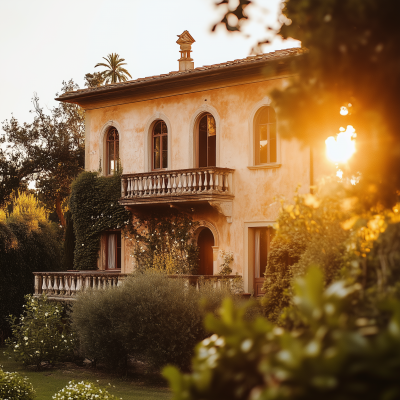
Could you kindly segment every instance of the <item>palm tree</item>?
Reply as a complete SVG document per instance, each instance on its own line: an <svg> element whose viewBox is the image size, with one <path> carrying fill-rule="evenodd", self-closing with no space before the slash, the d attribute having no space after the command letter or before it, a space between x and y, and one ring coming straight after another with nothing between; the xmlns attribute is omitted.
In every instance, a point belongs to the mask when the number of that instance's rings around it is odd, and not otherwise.
<svg viewBox="0 0 400 400"><path fill-rule="evenodd" d="M129 72L124 68L121 67L128 64L122 62L126 60L122 58L116 53L110 53L107 57L103 57L108 63L99 63L95 65L95 68L101 66L108 68L102 72L103 76L105 79L105 84L120 82L124 82L128 80L128 75L131 79L132 77Z"/></svg>

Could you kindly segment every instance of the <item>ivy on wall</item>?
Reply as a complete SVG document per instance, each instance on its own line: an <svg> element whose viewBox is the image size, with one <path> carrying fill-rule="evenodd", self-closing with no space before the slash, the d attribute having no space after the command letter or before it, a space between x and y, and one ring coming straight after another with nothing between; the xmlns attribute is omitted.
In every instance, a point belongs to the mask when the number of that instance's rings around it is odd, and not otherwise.
<svg viewBox="0 0 400 400"><path fill-rule="evenodd" d="M194 237L195 231L199 224L193 221L189 215L173 210L169 210L167 214L161 211L157 213L143 214L137 216L131 236L134 245L133 257L135 258L136 268L140 270L145 270L152 269L164 272L168 274L193 274L197 273L199 257L199 252Z"/></svg>
<svg viewBox="0 0 400 400"><path fill-rule="evenodd" d="M76 238L76 244L74 254L74 269L81 270L93 270L97 269L97 263L100 247L100 239L102 232L112 229L120 229L125 228L129 225L130 219L130 213L122 206L118 204L121 190L121 178L119 174L108 177L102 177L96 172L82 172L73 183L71 192L70 203L70 208L72 215L74 230Z"/></svg>

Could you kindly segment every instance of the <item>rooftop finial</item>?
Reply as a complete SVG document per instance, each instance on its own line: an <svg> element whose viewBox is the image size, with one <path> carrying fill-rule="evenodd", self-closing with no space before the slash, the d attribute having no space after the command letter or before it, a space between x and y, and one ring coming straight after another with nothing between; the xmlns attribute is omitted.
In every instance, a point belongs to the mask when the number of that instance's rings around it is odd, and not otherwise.
<svg viewBox="0 0 400 400"><path fill-rule="evenodd" d="M194 69L194 64L193 60L190 56L191 51L191 46L195 41L194 39L186 29L181 35L178 35L178 39L176 43L180 45L180 49L181 57L178 61L179 61L179 71L184 71Z"/></svg>

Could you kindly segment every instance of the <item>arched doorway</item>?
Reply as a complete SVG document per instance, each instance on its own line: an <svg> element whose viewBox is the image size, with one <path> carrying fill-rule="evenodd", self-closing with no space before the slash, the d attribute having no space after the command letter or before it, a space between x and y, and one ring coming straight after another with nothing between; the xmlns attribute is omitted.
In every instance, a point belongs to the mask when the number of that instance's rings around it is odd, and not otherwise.
<svg viewBox="0 0 400 400"><path fill-rule="evenodd" d="M213 275L213 255L214 237L210 229L206 228L203 228L198 236L197 244L199 248L199 272L198 270L199 275Z"/></svg>

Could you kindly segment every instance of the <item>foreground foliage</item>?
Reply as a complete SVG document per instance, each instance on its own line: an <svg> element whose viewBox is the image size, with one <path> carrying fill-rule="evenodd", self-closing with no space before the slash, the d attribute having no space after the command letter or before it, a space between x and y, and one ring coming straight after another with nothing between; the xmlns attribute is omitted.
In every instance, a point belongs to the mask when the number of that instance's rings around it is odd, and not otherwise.
<svg viewBox="0 0 400 400"><path fill-rule="evenodd" d="M155 272L137 273L128 278L121 287L81 293L74 304L72 316L73 327L77 333L83 354L90 359L104 363L113 368L126 369L127 356L146 361L158 369L169 362L187 369L196 343L207 336L202 320L206 310L215 311L220 305L223 298L230 294L226 289L217 290L205 284L199 292L190 286L186 288L183 280L168 278L167 275ZM199 305L200 301L206 302L202 309Z"/></svg>
<svg viewBox="0 0 400 400"><path fill-rule="evenodd" d="M52 399L57 400L83 400L90 399L103 400L107 399L111 400L115 400L118 398L109 394L107 390L101 389L92 383L91 382L83 381L76 383L74 381L70 381L68 385L53 396L52 395Z"/></svg>
<svg viewBox="0 0 400 400"><path fill-rule="evenodd" d="M0 367L0 399L9 400L31 400L35 399L35 392L31 384L27 378L23 378L22 376L15 372L4 372Z"/></svg>
<svg viewBox="0 0 400 400"><path fill-rule="evenodd" d="M344 281L337 281L324 290L324 276L318 268L312 268L304 278L298 278L295 283L293 316L298 322L298 328L290 331L275 326L261 316L252 322L243 319L244 309L234 307L230 300L226 300L221 310L220 319L210 314L206 319L206 327L216 333L198 345L192 366L193 373L184 375L173 367L166 368L163 373L168 378L176 400L201 399L287 399L293 400L323 398L328 400L359 399L397 399L400 395L398 375L400 371L400 301L388 298L380 304L380 309L388 315L386 324L379 327L373 319L353 317L351 309L354 297L362 289L360 284L349 285Z"/></svg>
<svg viewBox="0 0 400 400"><path fill-rule="evenodd" d="M32 271L56 271L62 269L62 231L56 224L48 222L43 208L34 196L21 193L13 202L13 211L9 212L8 208L0 209L0 318L0 331L9 334L9 326L7 319L10 314L17 315L21 314L24 301L24 296L34 291L34 281Z"/></svg>
<svg viewBox="0 0 400 400"><path fill-rule="evenodd" d="M64 360L72 357L76 346L74 335L69 331L63 319L64 314L64 310L62 306L49 302L45 296L37 298L27 295L23 313L18 320L12 315L10 319L13 338L8 338L6 342L15 360L23 362L26 365L34 365L39 369L43 362L53 363L60 360Z"/></svg>

